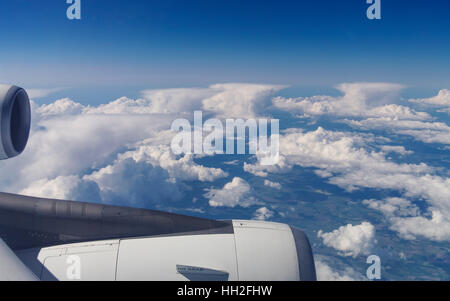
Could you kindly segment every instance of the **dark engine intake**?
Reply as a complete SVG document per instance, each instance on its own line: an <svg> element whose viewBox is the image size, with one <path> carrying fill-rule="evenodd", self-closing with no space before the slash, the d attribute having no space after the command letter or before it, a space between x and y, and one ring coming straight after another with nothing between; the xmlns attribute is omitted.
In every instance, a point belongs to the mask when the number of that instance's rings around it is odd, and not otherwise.
<svg viewBox="0 0 450 301"><path fill-rule="evenodd" d="M29 98L25 90L17 86L5 85L0 85L0 160L11 158L21 154L27 143L30 129L31 115L30 103Z"/></svg>

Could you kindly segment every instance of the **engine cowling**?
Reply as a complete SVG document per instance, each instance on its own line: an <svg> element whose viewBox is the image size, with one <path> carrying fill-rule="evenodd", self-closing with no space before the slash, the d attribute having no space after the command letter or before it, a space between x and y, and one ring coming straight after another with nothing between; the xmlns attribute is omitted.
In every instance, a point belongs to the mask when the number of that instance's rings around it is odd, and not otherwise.
<svg viewBox="0 0 450 301"><path fill-rule="evenodd" d="M27 143L29 135L31 119L31 111L29 98L25 90L19 87L11 85L0 85L0 160L8 159L16 156L22 153Z"/></svg>

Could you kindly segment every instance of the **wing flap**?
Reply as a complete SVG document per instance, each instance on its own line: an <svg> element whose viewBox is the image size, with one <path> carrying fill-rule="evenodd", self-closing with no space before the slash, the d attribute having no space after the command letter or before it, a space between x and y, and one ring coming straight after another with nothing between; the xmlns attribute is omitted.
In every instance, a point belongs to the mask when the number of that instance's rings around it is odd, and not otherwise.
<svg viewBox="0 0 450 301"><path fill-rule="evenodd" d="M0 281L37 281L38 279L33 272L30 271L25 265L7 245L0 237Z"/></svg>

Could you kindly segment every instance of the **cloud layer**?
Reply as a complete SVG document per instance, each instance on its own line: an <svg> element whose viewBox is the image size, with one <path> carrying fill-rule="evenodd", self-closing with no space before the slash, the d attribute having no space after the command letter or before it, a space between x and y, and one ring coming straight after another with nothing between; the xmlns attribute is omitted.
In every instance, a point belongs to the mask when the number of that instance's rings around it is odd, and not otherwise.
<svg viewBox="0 0 450 301"><path fill-rule="evenodd" d="M244 170L255 175L264 177L271 173L288 173L293 166L310 167L316 168L316 175L328 179L329 183L334 184L350 192L364 188L394 190L413 200L424 199L429 204L427 210L412 218L399 217L402 222L401 232L410 234L402 237L414 238L414 234L436 240L450 240L450 233L448 229L450 212L450 178L434 175L438 170L423 163L419 164L400 164L387 159L384 151L370 150L368 143L375 138L353 133L328 131L320 127L316 131L304 132L292 129L280 137L280 160L277 165L265 166L257 162L253 164L244 163ZM415 229L426 224L430 231L420 231Z"/></svg>
<svg viewBox="0 0 450 301"><path fill-rule="evenodd" d="M316 262L319 280L363 280L361 273L347 266L336 266L331 259L340 258L348 262L359 256L368 254L375 244L375 225L379 239L394 232L401 239L448 243L450 239L450 182L447 157L441 151L450 145L450 128L446 119L433 111L444 112L449 109L448 100L449 90L441 90L438 95L428 98L403 100L400 95L403 85L384 83L352 83L336 86L343 96L282 97L276 95L284 86L233 83L212 85L205 88L191 88L144 90L140 99L121 98L98 106L83 105L67 98L43 105L32 102L32 130L28 147L21 156L1 163L0 190L30 195L171 210L175 208L208 215L209 211L246 214L249 219L282 221L306 226L315 245L328 246L326 252L335 252L335 257L318 256ZM276 165L262 165L263 154L216 160L215 156L174 155L169 146L174 133L170 131L171 122L178 118L192 119L194 110L202 110L206 118L247 118L270 117L285 111L294 117L281 120L280 159ZM323 225L317 227L320 216L308 219L302 213L294 212L302 197L293 193L293 187L304 186L290 175L298 169L316 172L318 185L332 185L365 210L372 210L378 221L361 215L357 225L347 225L326 233ZM321 204L312 199L311 203L301 202L306 211ZM430 158L418 144L435 151ZM30 91L36 97L52 92ZM365 191L374 192L374 196L361 196ZM422 143L404 143L413 139ZM298 219L288 220L291 214ZM317 191L324 187L310 187Z"/></svg>

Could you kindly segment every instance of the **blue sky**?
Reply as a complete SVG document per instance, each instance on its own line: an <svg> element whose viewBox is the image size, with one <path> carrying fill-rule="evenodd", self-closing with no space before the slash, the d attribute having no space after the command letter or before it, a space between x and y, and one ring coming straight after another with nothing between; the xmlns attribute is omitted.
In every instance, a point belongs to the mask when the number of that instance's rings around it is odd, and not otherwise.
<svg viewBox="0 0 450 301"><path fill-rule="evenodd" d="M446 1L396 0L382 0L382 20L367 20L366 14L367 5L364 0L340 1L234 1L148 1L82 0L82 21L68 21L65 11L68 6L64 0L31 1L27 0L12 0L3 3L0 13L0 33L3 39L0 49L0 81L14 83L33 88L69 88L74 96L99 95L110 97L126 95L132 97L144 88L203 86L220 82L245 82L287 84L307 94L327 93L335 85L342 82L365 81L397 82L407 85L416 96L430 96L449 84L450 76L450 4Z"/></svg>

